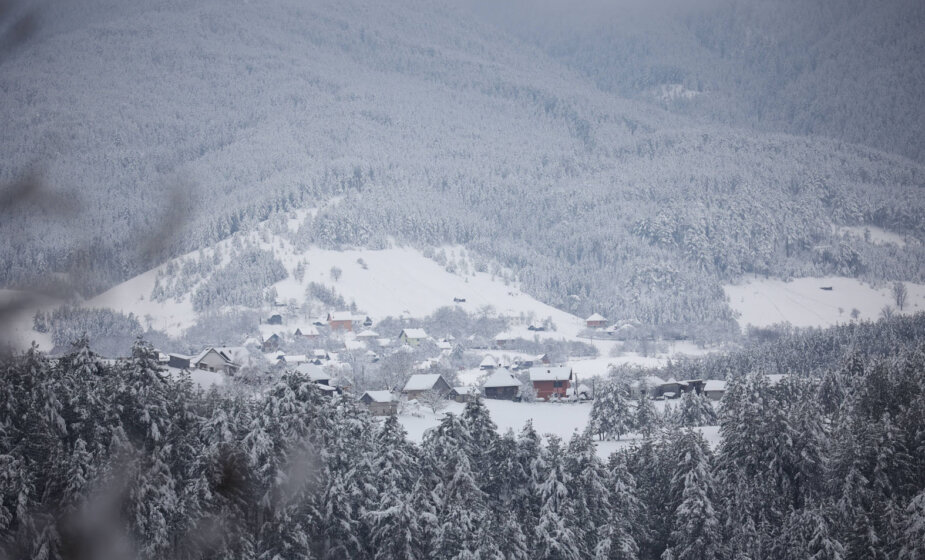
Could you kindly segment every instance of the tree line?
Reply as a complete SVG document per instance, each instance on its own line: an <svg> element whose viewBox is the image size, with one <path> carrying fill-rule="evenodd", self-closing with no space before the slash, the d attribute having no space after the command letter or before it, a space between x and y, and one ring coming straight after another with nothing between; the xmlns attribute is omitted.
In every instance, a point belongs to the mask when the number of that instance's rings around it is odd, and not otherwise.
<svg viewBox="0 0 925 560"><path fill-rule="evenodd" d="M615 559L762 558L922 558L925 514L925 350L920 338L902 339L903 318L878 323L898 344L887 356L857 350L819 376L793 375L773 386L760 368L733 373L719 412L720 442L712 448L697 430L664 423L603 461L596 451L592 428L565 440L526 427L500 434L482 402L469 402L460 414L445 414L419 445L409 441L397 418L375 421L351 395L326 398L308 378L288 371L264 392L200 390L186 376L170 377L160 370L151 345L139 339L129 360L101 361L81 339L69 354L53 360L34 349L3 359L0 392L0 548L10 558L94 558L117 555L142 558L611 558Z"/></svg>

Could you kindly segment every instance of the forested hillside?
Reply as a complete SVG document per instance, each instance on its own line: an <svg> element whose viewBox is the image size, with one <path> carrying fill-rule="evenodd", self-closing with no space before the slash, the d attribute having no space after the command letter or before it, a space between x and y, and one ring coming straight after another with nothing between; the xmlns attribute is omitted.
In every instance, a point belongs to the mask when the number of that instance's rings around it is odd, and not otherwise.
<svg viewBox="0 0 925 560"><path fill-rule="evenodd" d="M219 1L119 3L85 0L54 7L37 36L0 64L1 181L13 181L32 168L51 192L68 193L68 215L59 215L35 202L7 209L0 227L0 280L6 285L29 285L52 272L66 272L84 294L94 293L181 252L202 247L284 209L339 198L301 228L299 241L329 247L384 246L390 238L417 246L460 243L515 271L531 295L583 315L593 308L613 318L632 317L651 324L694 323L734 328L720 283L748 272L771 275L843 274L874 280L923 280L925 205L922 165L877 151L826 139L760 134L692 120L597 87L597 81L465 9L439 2L250 2L230 7ZM844 239L833 225L875 225L909 238L905 247Z"/></svg>
<svg viewBox="0 0 925 560"><path fill-rule="evenodd" d="M890 0L872 3L861 0L710 0L693 3L674 0L581 0L573 3L554 0L520 0L512 2L474 2L482 14L591 78L600 88L649 102L680 114L757 129L816 135L862 144L925 162L925 142L919 132L925 123L922 107L925 76L920 61L925 54L925 6L917 0Z"/></svg>

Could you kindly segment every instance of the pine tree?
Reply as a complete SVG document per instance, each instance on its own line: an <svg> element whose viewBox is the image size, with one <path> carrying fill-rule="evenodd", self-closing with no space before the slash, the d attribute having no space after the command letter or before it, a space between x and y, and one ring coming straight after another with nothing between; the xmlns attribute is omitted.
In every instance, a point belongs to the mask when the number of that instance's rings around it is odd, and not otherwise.
<svg viewBox="0 0 925 560"><path fill-rule="evenodd" d="M575 433L569 443L565 459L565 471L570 481L569 485L576 523L576 535L578 539L579 551L582 557L590 557L594 552L609 522L610 494L606 471L597 455L590 433L587 431L582 434Z"/></svg>
<svg viewBox="0 0 925 560"><path fill-rule="evenodd" d="M657 428L658 420L658 414L651 400L645 392L639 398L634 420L634 429L645 437L649 438Z"/></svg>
<svg viewBox="0 0 925 560"><path fill-rule="evenodd" d="M641 522L642 505L636 495L635 479L627 468L625 456L619 452L611 455L608 466L610 485L610 504L607 521L601 532L600 538L594 552L594 558L601 560L636 560L639 556L639 547L636 540L646 532Z"/></svg>
<svg viewBox="0 0 925 560"><path fill-rule="evenodd" d="M680 502L675 510L669 548L661 557L681 560L711 559L720 557L721 537L719 518L714 508L715 483L711 471L708 447L698 432L688 429L681 437L677 458L677 467L671 483L671 495L680 494Z"/></svg>
<svg viewBox="0 0 925 560"><path fill-rule="evenodd" d="M540 557L552 560L576 560L581 557L579 538L576 534L574 505L568 491L569 481L563 465L563 453L559 439L555 436L549 436L545 454L545 478L539 488L542 504L538 521L534 533L536 540L536 554Z"/></svg>

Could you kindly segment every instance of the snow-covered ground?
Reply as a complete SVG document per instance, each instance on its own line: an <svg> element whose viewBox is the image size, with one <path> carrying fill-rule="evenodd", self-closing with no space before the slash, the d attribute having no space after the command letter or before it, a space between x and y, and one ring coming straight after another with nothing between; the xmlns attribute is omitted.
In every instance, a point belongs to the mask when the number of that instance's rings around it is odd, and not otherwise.
<svg viewBox="0 0 925 560"><path fill-rule="evenodd" d="M759 327L786 322L798 327L825 327L851 321L852 309L858 309L860 319L876 320L885 306L895 306L890 286L873 287L856 279L840 277L801 278L788 281L769 279L749 278L739 284L723 286L731 307L739 314L738 322L744 328L748 325ZM925 285L905 283L908 291L907 301L902 313L912 313L925 310ZM829 286L832 290L822 290Z"/></svg>
<svg viewBox="0 0 925 560"><path fill-rule="evenodd" d="M245 236L263 249L271 250L289 272L289 278L274 284L280 302L304 303L307 285L312 282L334 289L348 303L354 302L360 310L375 320L387 317L424 317L445 306L457 306L470 313L488 312L500 316L541 321L549 317L556 326L556 331L542 334L548 338L575 338L584 325L580 318L545 304L522 292L517 284L467 266L468 271L450 271L414 248L396 247L381 250L359 249L336 251L313 247L295 247L284 238L273 234L265 224ZM87 302L87 306L113 309L125 313L134 313L143 324L176 336L197 321L189 293L178 302L171 299L164 302L152 301L151 296L159 270L164 271L168 267L165 263L116 286ZM461 246L439 248L453 264L465 259L467 254ZM220 242L202 253L209 259L216 247L221 250L226 264L232 251L232 239ZM298 212L287 225L291 231L307 215L311 215L311 210ZM520 336L532 338L534 334L525 324L514 326ZM173 260L177 265L181 260L200 258L197 250ZM305 268L303 279L296 280L295 270L301 262ZM332 269L340 269L336 280L331 274Z"/></svg>
<svg viewBox="0 0 925 560"><path fill-rule="evenodd" d="M900 247L906 246L906 241L904 237L900 235L875 226L841 226L836 228L837 232L843 235L857 239L864 240L868 240L872 243L880 245L889 244L894 244Z"/></svg>
<svg viewBox="0 0 925 560"><path fill-rule="evenodd" d="M592 404L588 402L582 403L518 403L510 401L486 399L484 401L501 435L509 429L519 432L528 420L532 420L534 427L540 435L553 434L567 440L576 432L583 431L588 422ZM422 442L425 431L436 426L443 414L449 412L457 414L462 413L465 404L449 402L446 409L436 414L426 409L421 409L418 416L403 414L398 418L407 431L409 439L416 442ZM628 434L619 441L597 441L598 453L601 457L606 457L615 450L639 441L639 436L635 434ZM719 441L718 426L708 426L699 429L709 443L715 447ZM657 401L653 403L659 412L663 412L666 401Z"/></svg>

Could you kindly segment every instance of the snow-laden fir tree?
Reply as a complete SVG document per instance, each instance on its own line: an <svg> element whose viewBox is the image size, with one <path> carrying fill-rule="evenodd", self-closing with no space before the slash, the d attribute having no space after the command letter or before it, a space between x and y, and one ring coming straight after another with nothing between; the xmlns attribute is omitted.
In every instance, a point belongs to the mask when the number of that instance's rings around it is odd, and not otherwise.
<svg viewBox="0 0 925 560"><path fill-rule="evenodd" d="M564 451L557 436L551 435L547 437L547 445L544 454L544 467L541 472L543 477L538 489L542 502L538 521L533 535L536 540L536 554L540 557L552 560L576 560L581 558L580 536L576 534L577 526L576 508L569 490L570 481L564 466Z"/></svg>
<svg viewBox="0 0 925 560"><path fill-rule="evenodd" d="M689 429L683 432L677 445L677 465L672 478L670 491L675 501L680 500L673 514L671 535L669 541L669 547L662 555L662 560L709 560L722 557L722 538L720 521L714 505L715 487L708 446L698 432Z"/></svg>

